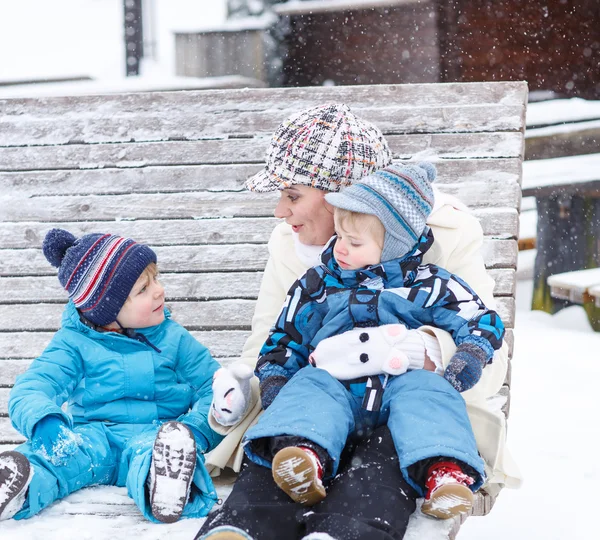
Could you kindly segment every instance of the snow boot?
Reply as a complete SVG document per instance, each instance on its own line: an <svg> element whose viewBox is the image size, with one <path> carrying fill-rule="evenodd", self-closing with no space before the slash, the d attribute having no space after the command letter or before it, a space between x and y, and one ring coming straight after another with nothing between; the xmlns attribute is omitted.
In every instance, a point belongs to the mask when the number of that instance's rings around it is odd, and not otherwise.
<svg viewBox="0 0 600 540"><path fill-rule="evenodd" d="M324 499L326 495L322 482L323 468L317 455L311 448L299 446L285 447L275 454L272 463L272 471L273 477L278 486L295 501L306 506L311 506Z"/></svg>
<svg viewBox="0 0 600 540"><path fill-rule="evenodd" d="M425 499L421 508L423 514L440 519L448 519L470 511L473 504L473 494L469 486L474 483L474 479L464 473L459 465L453 462L439 462L429 467L428 478L425 485L426 489Z"/></svg>
<svg viewBox="0 0 600 540"><path fill-rule="evenodd" d="M229 526L220 526L213 529L204 535L195 540L255 540L245 532L237 527Z"/></svg>
<svg viewBox="0 0 600 540"><path fill-rule="evenodd" d="M153 447L149 481L150 502L152 515L159 521L166 523L173 523L180 518L188 499L196 464L196 444L193 434L189 428L182 423L171 421L163 424L158 431Z"/></svg>
<svg viewBox="0 0 600 540"><path fill-rule="evenodd" d="M0 453L0 521L12 518L22 507L25 501L27 490L33 476L34 471L29 461L23 454L12 451L8 451Z"/></svg>

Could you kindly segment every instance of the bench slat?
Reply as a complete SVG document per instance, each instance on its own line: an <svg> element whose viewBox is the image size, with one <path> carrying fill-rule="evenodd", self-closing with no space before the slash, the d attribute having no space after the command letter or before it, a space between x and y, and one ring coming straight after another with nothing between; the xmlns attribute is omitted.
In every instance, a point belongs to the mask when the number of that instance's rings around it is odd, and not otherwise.
<svg viewBox="0 0 600 540"><path fill-rule="evenodd" d="M156 166L141 163L136 167L128 161L129 167L115 168L79 169L80 163L68 163L69 169L7 172L0 172L0 192L23 196L56 195L123 194L135 192L158 192L162 193L198 191L244 191L244 183L247 178L262 168L262 163L251 164L223 163L216 165L186 165ZM473 181L488 181L495 179L511 182L520 182L521 166L518 159L510 158L489 159L485 158L466 159L446 159L435 162L438 172L437 184L467 183ZM222 156L223 160L229 160L231 156Z"/></svg>
<svg viewBox="0 0 600 540"><path fill-rule="evenodd" d="M227 139L219 140L102 144L76 144L57 146L0 147L0 171L18 171L91 169L115 167L126 168L139 168L148 166L218 164L222 163L259 164L263 162L268 146L268 140L256 139ZM446 159L518 158L522 151L522 139L520 133L480 134L417 135L389 136L388 143L395 159L409 159L425 152L430 161L435 157Z"/></svg>
<svg viewBox="0 0 600 540"><path fill-rule="evenodd" d="M256 299L263 273L257 272L221 273L214 273L192 274L188 273L180 274L161 273L160 280L164 285L167 293L167 302L174 300L212 300L226 298L237 298ZM67 295L55 276L26 276L22 277L5 277L0 280L0 304L7 303L15 303L15 299L22 303L33 302L48 302L53 303L66 301ZM514 295L515 282L515 271L511 269L493 269L488 272L495 281L494 296L509 296ZM227 280L227 287L222 287L223 280Z"/></svg>
<svg viewBox="0 0 600 540"><path fill-rule="evenodd" d="M275 218L261 217L257 218L185 219L170 220L146 220L70 222L42 223L30 221L0 223L0 244L4 249L13 248L37 248L41 246L46 233L53 227L63 228L70 231L77 237L93 232L106 231L126 237L134 237L137 241L149 244L154 247L168 245L266 243L279 220ZM480 220L484 235L499 238L516 238L518 229L518 215L516 210L511 208L494 208L492 209L474 209L473 214Z"/></svg>
<svg viewBox="0 0 600 540"><path fill-rule="evenodd" d="M202 272L263 270L266 264L268 256L268 250L266 245L239 244L233 247L229 245L186 246L165 246L155 248L161 269L165 272ZM0 260L0 276L47 275L53 275L55 271L45 258L40 249L24 249L22 250L2 250Z"/></svg>
<svg viewBox="0 0 600 540"><path fill-rule="evenodd" d="M234 272L228 273L216 272L201 274L160 274L159 278L165 287L167 296L167 303L174 300L212 300L226 298L237 298L256 299L263 273L259 272ZM66 302L67 294L55 276L33 276L31 277L7 277L0 279L0 303L14 303L14 299L24 302ZM509 290L506 282L511 278L507 275L499 274L499 290ZM226 280L227 286L223 287L224 280Z"/></svg>
<svg viewBox="0 0 600 540"><path fill-rule="evenodd" d="M255 300L231 299L225 300L215 300L200 302L168 302L169 306L172 310L173 318L190 330L206 330L249 329L255 305ZM64 305L39 303L35 304L0 304L0 318L3 322L1 331L55 331L59 329ZM514 306L514 299L507 297L497 298L498 311L506 326L512 327L515 319L511 313Z"/></svg>
<svg viewBox="0 0 600 540"><path fill-rule="evenodd" d="M420 132L471 132L518 131L523 127L524 107L522 101L526 91L524 86L513 86L510 99L498 101L498 94L495 89L482 99L474 92L470 101L466 96L472 92L445 84L448 93L431 93L432 87L423 92L423 100L414 100L414 90L382 85L378 88L341 87L325 90L297 89L295 99L291 97L292 89L285 89L279 102L274 88L264 92L253 90L227 91L227 98L206 91L178 93L174 96L164 93L44 99L0 100L0 111L4 117L0 145L64 144L75 141L90 143L142 140L194 139L227 135L248 136L259 134L270 135L284 118L302 109L340 99L348 104L357 114L379 126L385 134Z"/></svg>
<svg viewBox="0 0 600 540"><path fill-rule="evenodd" d="M57 222L66 221L96 221L115 220L152 219L159 215L164 219L183 219L187 218L208 219L239 217L271 216L277 200L277 194L233 193L204 193L138 194L74 196L45 196L32 198L12 197L8 196L0 199L0 214L8 222L33 221ZM516 183L471 182L467 184L444 185L444 191L459 198L464 203L474 209L485 207L503 207L517 205L521 196L520 186ZM492 197L488 205L482 196ZM498 198L501 193L504 198Z"/></svg>
<svg viewBox="0 0 600 540"><path fill-rule="evenodd" d="M164 246L155 248L161 269L165 272L202 272L263 270L268 258L268 250L266 245L237 244L233 248L229 245L174 246ZM2 250L0 260L0 276L54 275L55 271L45 258L40 249L24 249L20 250ZM517 240L497 239L486 237L483 244L483 257L487 268L516 268L517 252Z"/></svg>

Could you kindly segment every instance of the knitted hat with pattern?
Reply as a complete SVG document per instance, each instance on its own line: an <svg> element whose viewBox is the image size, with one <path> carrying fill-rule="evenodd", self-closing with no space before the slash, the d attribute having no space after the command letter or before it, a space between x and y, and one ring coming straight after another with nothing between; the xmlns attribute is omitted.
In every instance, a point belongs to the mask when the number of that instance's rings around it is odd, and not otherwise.
<svg viewBox="0 0 600 540"><path fill-rule="evenodd" d="M391 154L386 141L379 129L372 124L355 116L345 104L330 104L308 109L293 115L284 121L277 129L272 138L267 152L265 168L245 182L247 189L257 192L266 192L280 190L296 185L304 185L336 193L342 186L346 186L391 163Z"/></svg>
<svg viewBox="0 0 600 540"><path fill-rule="evenodd" d="M52 229L46 235L42 246L44 255L51 264L58 268L58 279L69 294L69 298L84 317L98 326L104 326L116 321L118 314L128 297L135 283L148 265L157 261L156 253L146 245L140 244L131 239L113 235L97 233L85 235L78 239L68 231L61 229Z"/></svg>
<svg viewBox="0 0 600 540"><path fill-rule="evenodd" d="M434 194L431 184L436 177L436 168L430 163L425 162L417 164L411 163L390 165L376 172L338 193L326 194L325 199L333 206L354 212L374 215L380 220L385 229L384 243L381 260L386 261L401 257L412 250L425 229L427 219L432 210L434 202Z"/></svg>

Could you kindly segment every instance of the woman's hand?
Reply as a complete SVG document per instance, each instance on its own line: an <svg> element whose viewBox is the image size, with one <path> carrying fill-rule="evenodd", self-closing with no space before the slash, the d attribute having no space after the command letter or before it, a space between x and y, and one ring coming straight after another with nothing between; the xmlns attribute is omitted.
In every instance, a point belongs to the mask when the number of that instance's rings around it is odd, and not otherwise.
<svg viewBox="0 0 600 540"><path fill-rule="evenodd" d="M251 401L251 394L250 381L253 376L253 371L247 364L235 364L227 368L220 368L214 375L212 388L213 390L213 400L211 406L211 412L215 420L220 424L224 426L231 426L237 424L244 416L248 408Z"/></svg>

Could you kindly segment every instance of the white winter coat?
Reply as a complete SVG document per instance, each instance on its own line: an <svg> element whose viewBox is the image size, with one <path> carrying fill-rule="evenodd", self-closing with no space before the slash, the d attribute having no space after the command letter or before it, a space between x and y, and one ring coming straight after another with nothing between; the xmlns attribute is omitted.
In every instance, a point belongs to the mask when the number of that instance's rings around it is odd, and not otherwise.
<svg viewBox="0 0 600 540"><path fill-rule="evenodd" d="M436 192L435 205L427 223L432 228L435 240L430 250L426 252L423 262L435 264L464 279L491 309L496 309L493 293L494 283L486 271L481 253L483 234L478 220L455 198ZM521 481L519 471L505 447L506 427L504 414L497 407L498 400L488 400L499 391L506 377L508 362L508 347L505 342L503 346L495 355L493 362L484 369L482 377L475 387L463 393L480 452L486 463L488 481L487 492L493 492L501 483L509 487L518 487ZM268 246L270 256L266 266L252 322L252 332L243 349L241 360L254 368L261 348L284 303L289 288L307 269L296 254L290 225L283 223L274 228ZM247 428L254 423L261 409L258 397L258 385L255 377L253 389L253 407L242 423L227 429L220 427L213 421L210 426L227 435L217 448L206 456L206 464L213 475L217 475L225 465L239 471L243 454L240 441ZM421 328L435 335L440 344L444 368L455 351L455 343L448 333L434 327L426 326Z"/></svg>

